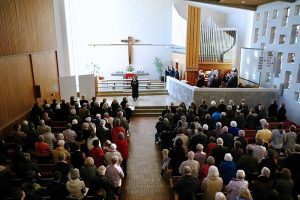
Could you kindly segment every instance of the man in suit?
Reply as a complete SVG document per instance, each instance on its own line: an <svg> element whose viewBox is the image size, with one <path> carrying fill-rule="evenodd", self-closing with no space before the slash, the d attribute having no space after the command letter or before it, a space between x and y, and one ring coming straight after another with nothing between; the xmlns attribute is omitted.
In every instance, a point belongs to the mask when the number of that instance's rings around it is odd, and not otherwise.
<svg viewBox="0 0 300 200"><path fill-rule="evenodd" d="M229 80L228 79L227 88L236 88L238 85L238 80L237 75L238 73L236 69L235 70L231 72L231 76Z"/></svg>

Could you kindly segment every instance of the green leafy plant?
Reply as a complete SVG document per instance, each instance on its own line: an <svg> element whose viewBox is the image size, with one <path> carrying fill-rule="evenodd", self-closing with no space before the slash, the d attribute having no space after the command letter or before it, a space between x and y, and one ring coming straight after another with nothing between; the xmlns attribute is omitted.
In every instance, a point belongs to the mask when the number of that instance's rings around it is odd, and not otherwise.
<svg viewBox="0 0 300 200"><path fill-rule="evenodd" d="M155 59L153 63L155 66L157 71L160 75L161 77L164 71L164 68L160 58L159 57L155 57Z"/></svg>
<svg viewBox="0 0 300 200"><path fill-rule="evenodd" d="M94 74L96 76L100 74L100 70L101 68L99 64L96 64L92 62L88 62L86 65L86 66L88 69L90 74Z"/></svg>

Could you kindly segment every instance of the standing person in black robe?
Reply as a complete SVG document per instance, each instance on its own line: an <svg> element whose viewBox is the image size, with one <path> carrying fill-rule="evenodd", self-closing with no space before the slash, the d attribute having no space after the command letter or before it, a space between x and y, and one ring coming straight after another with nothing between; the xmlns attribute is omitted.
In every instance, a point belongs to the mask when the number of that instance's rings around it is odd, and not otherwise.
<svg viewBox="0 0 300 200"><path fill-rule="evenodd" d="M237 73L238 73L236 69L232 72L230 73L232 73L230 78L227 83L227 88L236 88L238 85L238 80Z"/></svg>
<svg viewBox="0 0 300 200"><path fill-rule="evenodd" d="M132 97L134 100L135 102L139 96L139 92L138 87L139 87L139 83L137 79L137 75L136 77L135 75L131 82L132 92Z"/></svg>

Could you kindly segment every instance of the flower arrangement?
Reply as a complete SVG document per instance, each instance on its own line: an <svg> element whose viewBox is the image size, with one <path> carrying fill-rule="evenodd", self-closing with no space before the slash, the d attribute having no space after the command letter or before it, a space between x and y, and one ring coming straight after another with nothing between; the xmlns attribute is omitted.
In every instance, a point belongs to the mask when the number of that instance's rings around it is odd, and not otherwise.
<svg viewBox="0 0 300 200"><path fill-rule="evenodd" d="M130 65L126 67L126 72L133 72L135 70L134 66Z"/></svg>

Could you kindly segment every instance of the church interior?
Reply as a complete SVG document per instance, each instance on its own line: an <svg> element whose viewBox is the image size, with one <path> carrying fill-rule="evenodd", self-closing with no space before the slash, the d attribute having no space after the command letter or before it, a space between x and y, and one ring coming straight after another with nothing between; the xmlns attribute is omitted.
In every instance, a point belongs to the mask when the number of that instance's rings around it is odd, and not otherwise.
<svg viewBox="0 0 300 200"><path fill-rule="evenodd" d="M300 198L300 78L300 0L162 0L158 1L142 0L117 0L109 1L87 0L0 0L0 82L2 86L0 102L3 106L0 113L0 199L115 199L200 200L249 199L259 200L275 198L287 200ZM241 184L236 183L237 178Z"/></svg>

